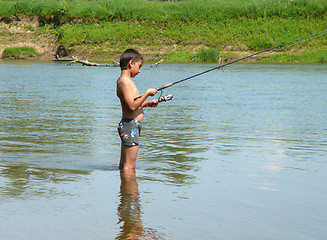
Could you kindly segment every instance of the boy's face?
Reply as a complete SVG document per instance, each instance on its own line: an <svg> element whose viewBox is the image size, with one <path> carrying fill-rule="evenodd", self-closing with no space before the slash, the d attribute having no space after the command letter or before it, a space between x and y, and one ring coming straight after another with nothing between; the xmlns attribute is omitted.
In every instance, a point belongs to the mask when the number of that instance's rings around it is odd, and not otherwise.
<svg viewBox="0 0 327 240"><path fill-rule="evenodd" d="M133 78L140 73L140 70L143 64L143 60L138 60L140 61L134 62L132 59L131 62L131 77Z"/></svg>

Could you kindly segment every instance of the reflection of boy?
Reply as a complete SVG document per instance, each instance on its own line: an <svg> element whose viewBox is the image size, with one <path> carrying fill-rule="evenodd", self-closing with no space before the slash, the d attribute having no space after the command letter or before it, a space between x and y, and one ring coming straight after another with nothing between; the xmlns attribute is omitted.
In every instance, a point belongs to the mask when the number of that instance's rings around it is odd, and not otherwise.
<svg viewBox="0 0 327 240"><path fill-rule="evenodd" d="M139 140L138 139L140 134L143 117L144 116L143 107L155 107L159 104L157 100L145 101L148 96L152 96L156 94L158 90L150 88L143 94L139 97L139 93L132 79L139 73L143 63L143 58L140 53L133 49L128 49L121 55L120 59L121 75L117 82L117 95L120 100L122 108L122 119L118 126L118 131L122 141L121 148L121 154L119 168L121 170L134 169L136 165L136 159L138 151Z"/></svg>
<svg viewBox="0 0 327 240"><path fill-rule="evenodd" d="M121 171L120 178L121 176L120 197L120 203L118 207L118 223L123 223L121 227L121 231L116 239L143 239L144 228L141 219L141 211L140 209L138 185L136 179L135 170L128 171Z"/></svg>

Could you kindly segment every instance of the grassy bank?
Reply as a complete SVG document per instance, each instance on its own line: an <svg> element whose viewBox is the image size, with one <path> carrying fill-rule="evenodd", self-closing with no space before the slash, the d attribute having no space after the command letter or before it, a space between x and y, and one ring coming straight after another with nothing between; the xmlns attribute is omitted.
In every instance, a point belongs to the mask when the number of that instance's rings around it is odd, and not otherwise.
<svg viewBox="0 0 327 240"><path fill-rule="evenodd" d="M0 2L0 15L2 20L8 24L25 19L37 19L38 23L38 32L51 32L55 39L55 44L63 46L68 53L95 59L108 59L117 58L122 51L130 47L137 48L151 61L162 59L173 62L208 61L216 61L218 53L222 52L225 60L245 55L327 29L327 0L255 0L251 1L235 0L205 1L186 0L177 2L112 0L108 1L54 1L28 0L14 1L5 0ZM326 51L327 40L326 33L280 49L271 54L265 54L265 62L326 62L327 49Z"/></svg>

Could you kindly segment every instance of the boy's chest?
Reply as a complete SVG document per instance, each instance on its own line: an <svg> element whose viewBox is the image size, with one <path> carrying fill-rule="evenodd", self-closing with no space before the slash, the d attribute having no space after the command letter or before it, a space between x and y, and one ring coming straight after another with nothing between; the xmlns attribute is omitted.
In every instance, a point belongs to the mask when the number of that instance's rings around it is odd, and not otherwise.
<svg viewBox="0 0 327 240"><path fill-rule="evenodd" d="M131 85L131 90L134 96L135 97L139 95L138 89L137 88L134 83L132 84Z"/></svg>

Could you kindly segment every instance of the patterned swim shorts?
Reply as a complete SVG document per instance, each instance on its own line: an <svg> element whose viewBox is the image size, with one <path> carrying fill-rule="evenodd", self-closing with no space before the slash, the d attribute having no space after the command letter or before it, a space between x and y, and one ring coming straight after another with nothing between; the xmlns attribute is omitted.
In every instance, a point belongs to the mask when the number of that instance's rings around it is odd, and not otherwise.
<svg viewBox="0 0 327 240"><path fill-rule="evenodd" d="M122 142L124 146L135 146L139 145L139 138L141 130L142 124L143 123L139 120L124 118L123 118L118 125L118 132Z"/></svg>

